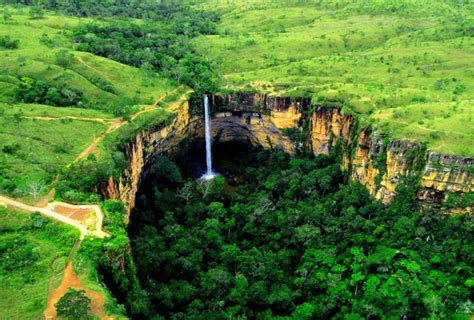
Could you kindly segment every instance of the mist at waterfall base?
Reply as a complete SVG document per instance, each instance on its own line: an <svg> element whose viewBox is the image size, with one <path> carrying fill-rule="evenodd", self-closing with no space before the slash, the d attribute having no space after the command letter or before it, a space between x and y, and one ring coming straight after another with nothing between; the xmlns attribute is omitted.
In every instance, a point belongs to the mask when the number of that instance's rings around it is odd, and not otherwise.
<svg viewBox="0 0 474 320"><path fill-rule="evenodd" d="M213 170L212 165L212 145L211 126L209 106L209 98L206 93L204 96L204 100L205 134L205 140L206 162L206 171L201 177L201 179L206 180L210 180L217 176Z"/></svg>

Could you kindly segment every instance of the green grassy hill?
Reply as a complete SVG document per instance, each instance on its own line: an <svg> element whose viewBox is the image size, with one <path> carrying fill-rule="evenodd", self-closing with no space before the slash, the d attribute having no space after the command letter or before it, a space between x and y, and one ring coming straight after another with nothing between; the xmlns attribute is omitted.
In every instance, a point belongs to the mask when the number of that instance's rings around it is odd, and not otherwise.
<svg viewBox="0 0 474 320"><path fill-rule="evenodd" d="M240 1L208 0L201 7L217 10L222 15L218 28L219 34L199 37L195 42L200 51L212 61L222 87L234 90L259 90L287 95L307 95L318 101L335 101L344 106L347 111L364 115L394 137L420 140L428 143L429 148L435 151L470 156L474 155L473 89L474 85L473 6L469 1L406 0L402 1L310 1Z"/></svg>
<svg viewBox="0 0 474 320"><path fill-rule="evenodd" d="M123 147L146 128L157 131L170 123L177 109L187 101L192 87L197 97L206 91L261 91L278 95L311 97L315 105L338 106L394 138L424 141L432 151L474 157L474 45L474 3L470 0L185 0L181 1L129 0L66 1L0 0L0 194L42 207L52 198L70 203L95 203L105 212L103 221L95 214L107 235L102 239L90 234L79 244L77 229L34 213L28 214L0 206L0 319L38 319L53 309L54 296L76 283L93 294L94 316L143 319L172 316L176 318L283 317L308 320L321 310L324 317L388 316L469 318L474 308L469 295L473 285L469 215L417 214L416 185L402 182L399 197L388 208L370 198L365 187L347 182L339 160L331 156L286 159L282 151L259 153L238 148L223 157L230 177L204 182L180 173L180 168L163 156L147 167L152 187L140 182L148 191L137 190L137 206L131 215L120 200L103 200L97 191L112 177L119 178L129 163ZM471 193L457 197L449 195L448 208L460 205L459 213L470 210ZM90 218L92 212L83 212L87 224L94 224L95 235L104 235ZM70 210L58 206L55 212L72 217ZM183 149L183 157L191 166L194 161ZM383 166L385 152L375 160Z"/></svg>
<svg viewBox="0 0 474 320"><path fill-rule="evenodd" d="M50 12L40 19L31 19L27 8L3 7L2 12L7 12L11 16L0 25L0 39L18 43L16 48L0 48L0 58L2 62L0 69L0 192L21 196L29 181L40 181L45 184L44 192L47 192L47 186L60 169L70 163L87 147L110 126L117 116L126 116L152 103L158 98L173 90L177 85L174 80L169 80L152 71L137 68L86 52L75 51L71 38L74 27L92 21L92 19L65 16ZM25 103L18 101L17 94L18 88L32 82L36 83L36 88L46 84L57 91L74 90L81 95L80 102L72 107L59 107L52 105L33 103Z"/></svg>
<svg viewBox="0 0 474 320"><path fill-rule="evenodd" d="M3 62L0 71L0 91L7 102L11 92L20 77L28 77L45 80L57 85L66 84L83 92L85 98L97 109L113 111L111 103L121 97L127 97L132 99L138 104L150 104L158 97L174 87L174 83L159 76L155 73L148 72L88 53L74 51L70 38L73 28L79 24L93 21L89 19L72 17L54 14L47 14L43 19L31 19L23 10L10 8L9 11L12 16L8 22L0 25L0 37L9 35L12 40L19 40L18 49L0 51L0 56ZM65 49L69 50L71 57L66 66L58 64L57 53Z"/></svg>

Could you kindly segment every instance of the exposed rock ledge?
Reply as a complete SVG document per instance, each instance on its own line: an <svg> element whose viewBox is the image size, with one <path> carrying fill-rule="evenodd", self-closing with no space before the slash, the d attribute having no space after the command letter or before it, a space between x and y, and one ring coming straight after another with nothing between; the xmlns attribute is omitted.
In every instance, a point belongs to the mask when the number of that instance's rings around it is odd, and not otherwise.
<svg viewBox="0 0 474 320"><path fill-rule="evenodd" d="M304 121L309 121L308 143L314 154L327 153L340 141L346 146L343 156L343 165L350 173L352 179L366 185L370 193L386 203L390 202L396 193L395 189L401 181L401 175L418 174L421 178L421 189L418 197L425 201L438 201L444 199L444 191L461 192L474 192L474 179L471 172L474 163L474 159L437 154L426 150L421 144L410 141L395 141L385 142L383 137L369 128L359 129L355 117L343 113L337 108L320 108L309 114L310 100L275 97L264 94L238 94L213 95L214 110L217 110L212 120L212 134L215 141L247 140L255 145L260 145L265 148L279 146L289 153L294 152L294 144L279 130L287 128L302 128ZM134 206L136 193L146 164L154 155L174 151L185 138L202 139L204 134L202 117L190 117L189 106L186 102L180 109L171 125L154 132L146 130L138 135L126 145L126 155L129 160L129 165L118 180L111 178L103 184L101 190L105 197L110 198L121 199L129 210Z"/></svg>
<svg viewBox="0 0 474 320"><path fill-rule="evenodd" d="M135 206L135 199L141 180L146 174L147 164L154 155L175 152L182 141L188 139L195 141L204 141L204 123L202 117L191 117L189 111L189 104L185 103L181 107L172 123L168 126L156 131L145 130L134 137L125 147L126 158L129 164L118 179L111 177L101 185L101 193L107 198L122 200L129 212ZM259 145L265 148L279 147L289 153L293 153L293 143L281 133L277 126L273 124L271 117L266 115L248 114L241 116L234 116L230 113L221 112L214 115L212 119L212 130L213 140L223 142L235 140L246 140L255 145Z"/></svg>
<svg viewBox="0 0 474 320"><path fill-rule="evenodd" d="M474 159L450 155L441 155L426 150L422 144L407 140L385 142L384 137L368 128L358 128L357 119L350 115L345 114L338 108L319 108L309 115L310 99L294 99L286 97L278 97L255 93L236 93L215 96L213 100L217 107L226 107L235 110L256 110L269 114L269 118L279 129L301 127L304 120L310 121L309 144L315 155L322 153L327 154L340 140L346 146L344 156L344 167L350 172L352 179L366 185L372 195L386 203L390 202L396 194L395 189L402 182L401 177L405 175L416 174L421 176L419 198L425 201L436 201L442 199L444 191L459 192L474 192L474 178L471 173L474 165Z"/></svg>

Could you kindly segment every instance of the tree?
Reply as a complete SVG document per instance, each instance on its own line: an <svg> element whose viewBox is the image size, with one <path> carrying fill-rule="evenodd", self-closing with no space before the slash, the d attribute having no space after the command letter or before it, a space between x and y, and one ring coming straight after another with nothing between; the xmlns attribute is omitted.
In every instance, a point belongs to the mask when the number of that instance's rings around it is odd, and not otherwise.
<svg viewBox="0 0 474 320"><path fill-rule="evenodd" d="M148 175L145 189L135 209L138 213L131 216L130 240L138 275L150 305L150 318L277 318L294 319L331 318L350 319L391 317L422 318L446 318L446 314L472 313L471 293L473 285L470 248L472 228L466 215L451 216L441 213L421 214L417 208L416 181L406 179L405 187L397 188L398 196L388 208L372 198L364 186L356 183L345 184L338 156L306 157L289 159L275 150L257 152L252 150L240 158L229 152L229 164L221 151L216 159L224 172L238 172L244 181L234 190L219 187L219 180L179 183L173 182L174 170L161 170L162 180ZM148 182L156 184L151 191Z"/></svg>
<svg viewBox="0 0 474 320"><path fill-rule="evenodd" d="M30 8L29 15L30 19L41 19L44 17L44 13L43 9L39 6L34 6Z"/></svg>
<svg viewBox="0 0 474 320"><path fill-rule="evenodd" d="M316 310L315 306L310 303L304 303L302 304L297 306L295 310L292 315L293 320L294 319L302 319L300 320L307 319L312 319L314 314Z"/></svg>
<svg viewBox="0 0 474 320"><path fill-rule="evenodd" d="M73 55L66 49L62 49L58 51L57 51L55 56L57 64L65 68L66 68L72 64L73 60Z"/></svg>
<svg viewBox="0 0 474 320"><path fill-rule="evenodd" d="M45 190L46 186L44 182L40 180L35 180L37 181L30 181L26 184L22 190L24 194L33 196L36 201L37 197Z"/></svg>
<svg viewBox="0 0 474 320"><path fill-rule="evenodd" d="M67 292L55 305L58 317L65 319L78 320L85 319L89 319L90 317L88 314L90 310L90 305L91 299L85 295L85 290L76 290L70 287Z"/></svg>
<svg viewBox="0 0 474 320"><path fill-rule="evenodd" d="M212 180L200 180L197 184L196 188L198 192L202 194L202 198L204 199L210 194L213 182Z"/></svg>
<svg viewBox="0 0 474 320"><path fill-rule="evenodd" d="M20 43L18 39L11 39L10 36L6 35L7 36L0 37L0 47L7 49L16 49L19 47L19 43Z"/></svg>
<svg viewBox="0 0 474 320"><path fill-rule="evenodd" d="M177 195L179 197L185 200L187 204L189 202L193 196L194 192L194 186L192 182L189 181L185 183L183 187L178 190Z"/></svg>
<svg viewBox="0 0 474 320"><path fill-rule="evenodd" d="M12 18L12 16L9 11L5 10L2 13L3 23L6 24L10 22Z"/></svg>

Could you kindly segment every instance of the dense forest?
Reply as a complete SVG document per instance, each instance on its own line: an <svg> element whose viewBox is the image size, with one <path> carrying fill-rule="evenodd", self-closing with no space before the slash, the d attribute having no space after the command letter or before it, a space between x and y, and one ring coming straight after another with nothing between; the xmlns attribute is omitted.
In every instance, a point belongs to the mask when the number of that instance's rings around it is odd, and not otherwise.
<svg viewBox="0 0 474 320"><path fill-rule="evenodd" d="M180 168L166 157L157 158L147 184L143 185L129 229L133 255L141 285L146 292L147 306L135 318L151 318L159 316L169 319L225 319L236 317L266 319L273 317L290 317L294 319L333 318L446 318L472 310L473 242L472 216L461 215L449 216L436 211L421 212L415 199L416 182L408 180L393 203L388 208L373 199L362 185L347 182L336 157L330 156L288 158L282 151L250 151L234 144L216 152L219 170L226 172L226 176L207 182L187 178L186 173L191 171L185 166Z"/></svg>

